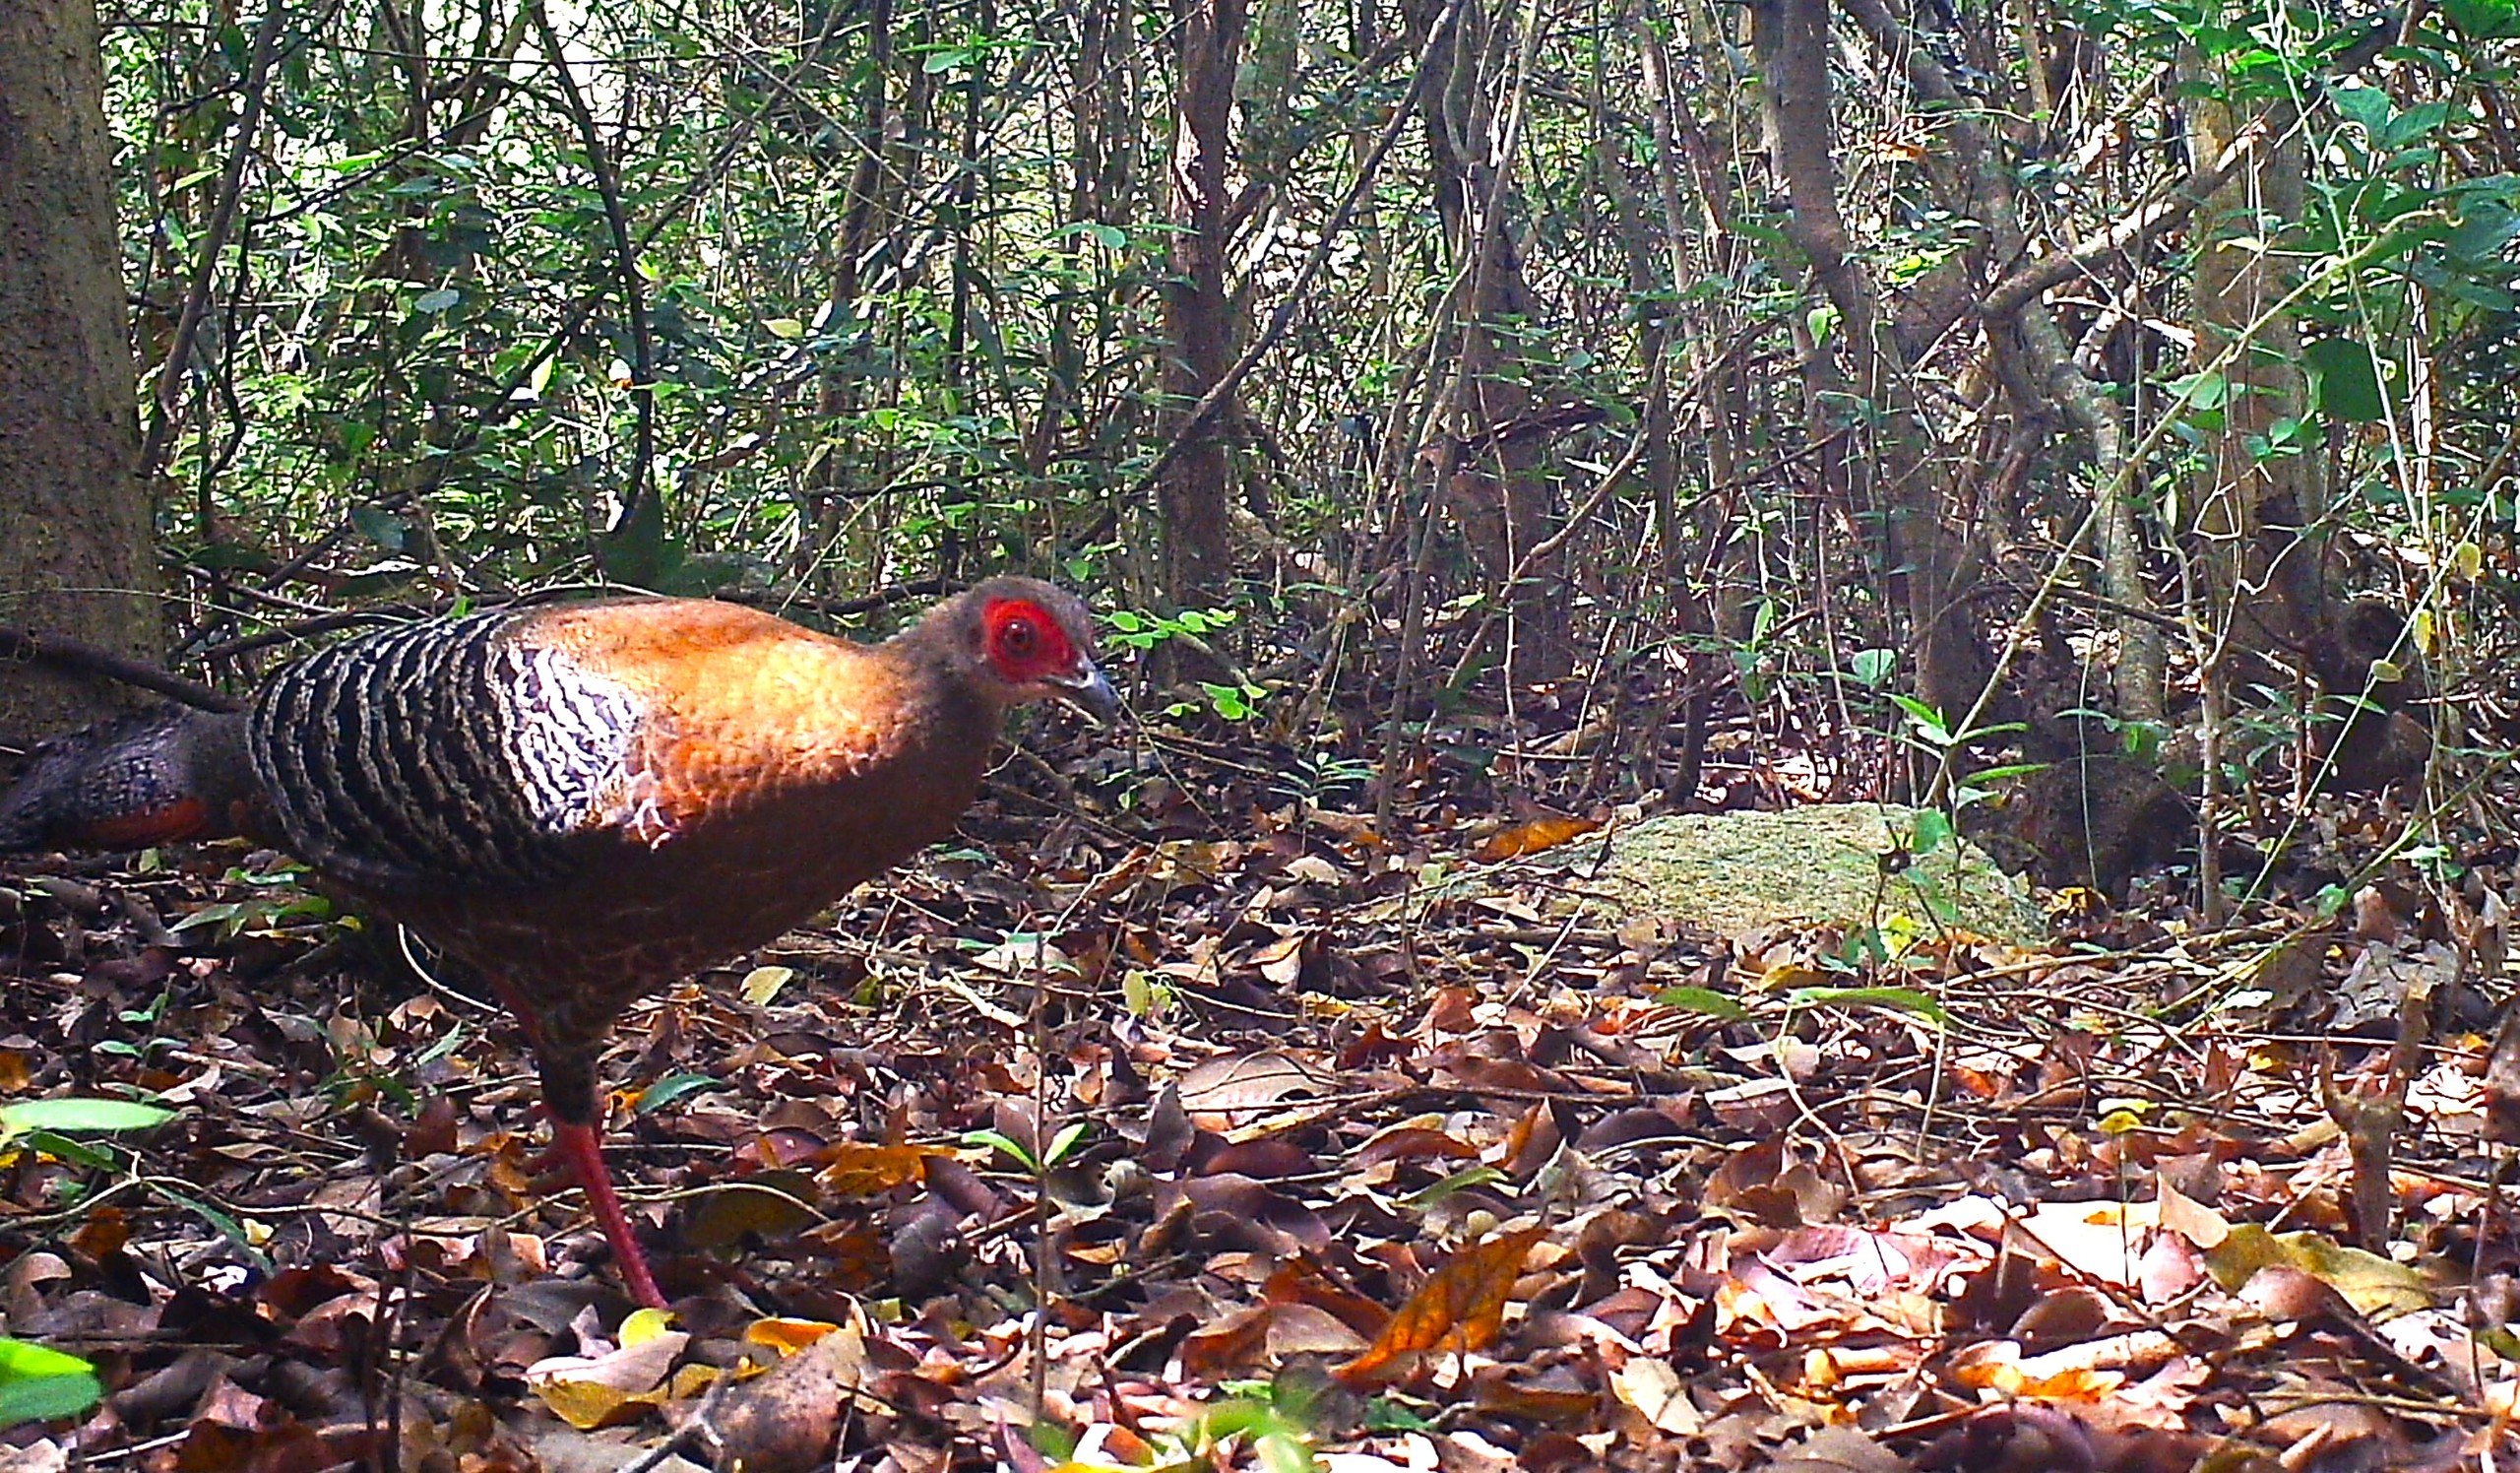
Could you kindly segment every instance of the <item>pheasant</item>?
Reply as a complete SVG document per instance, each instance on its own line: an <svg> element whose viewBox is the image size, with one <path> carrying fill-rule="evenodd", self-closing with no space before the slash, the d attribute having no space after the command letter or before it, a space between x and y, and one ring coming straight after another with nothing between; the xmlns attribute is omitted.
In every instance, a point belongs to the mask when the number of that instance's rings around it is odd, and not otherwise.
<svg viewBox="0 0 2520 1473"><path fill-rule="evenodd" d="M900 635L873 647L831 637L735 605L683 599L515 608L413 624L345 642L279 672L239 713L155 710L47 744L0 804L0 853L61 848L117 849L240 834L295 854L324 881L479 970L520 1024L536 1058L556 1154L573 1170L632 1295L648 1306L664 1304L600 1159L597 1055L627 1005L688 973L768 941L949 832L976 795L1006 712L1053 698L1108 721L1117 697L1096 663L1087 610L1073 596L1036 580L1000 577L939 604Z"/></svg>

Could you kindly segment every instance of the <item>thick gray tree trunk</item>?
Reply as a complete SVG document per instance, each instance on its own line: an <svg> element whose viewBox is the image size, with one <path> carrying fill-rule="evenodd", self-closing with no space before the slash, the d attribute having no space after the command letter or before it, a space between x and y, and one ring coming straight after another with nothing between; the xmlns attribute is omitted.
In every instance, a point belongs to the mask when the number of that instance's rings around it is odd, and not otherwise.
<svg viewBox="0 0 2520 1473"><path fill-rule="evenodd" d="M163 648L149 496L137 477L139 430L102 91L99 28L93 0L8 0L0 5L0 622L78 638L127 656L154 657ZM23 665L0 665L0 736L19 739L80 725L125 700L122 687Z"/></svg>

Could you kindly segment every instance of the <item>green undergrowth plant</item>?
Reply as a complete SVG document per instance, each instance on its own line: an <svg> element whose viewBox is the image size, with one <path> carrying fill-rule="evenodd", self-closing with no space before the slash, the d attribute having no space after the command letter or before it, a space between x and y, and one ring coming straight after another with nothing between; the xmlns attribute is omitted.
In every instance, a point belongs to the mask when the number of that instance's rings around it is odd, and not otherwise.
<svg viewBox="0 0 2520 1473"><path fill-rule="evenodd" d="M29 1341L0 1337L0 1427L82 1416L102 1401L102 1384L92 1362Z"/></svg>

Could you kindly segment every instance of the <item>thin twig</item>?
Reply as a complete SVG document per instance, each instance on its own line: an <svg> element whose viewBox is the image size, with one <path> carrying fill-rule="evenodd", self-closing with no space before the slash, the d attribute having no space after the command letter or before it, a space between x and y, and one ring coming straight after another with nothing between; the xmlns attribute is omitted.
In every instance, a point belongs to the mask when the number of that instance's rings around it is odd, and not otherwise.
<svg viewBox="0 0 2520 1473"><path fill-rule="evenodd" d="M541 0L530 4L530 16L551 60L553 76L577 130L601 203L614 251L614 265L631 345L631 382L627 385L634 407L634 450L629 482L610 534L619 537L648 517L656 495L652 472L655 448L655 384L653 340L638 264L619 185L618 172L603 146L598 125L566 61L563 46Z"/></svg>
<svg viewBox="0 0 2520 1473"><path fill-rule="evenodd" d="M153 408L138 466L138 480L145 484L159 475L172 437L175 401L210 299L213 280L235 219L246 161L252 153L265 107L266 92L280 30L294 7L272 0L256 32L242 86L243 103L212 216L202 233L192 276L153 395Z"/></svg>
<svg viewBox="0 0 2520 1473"><path fill-rule="evenodd" d="M118 655L94 645L66 636L0 625L0 659L23 660L97 675L164 695L183 704L207 711L225 713L241 710L243 703L225 693L145 662Z"/></svg>

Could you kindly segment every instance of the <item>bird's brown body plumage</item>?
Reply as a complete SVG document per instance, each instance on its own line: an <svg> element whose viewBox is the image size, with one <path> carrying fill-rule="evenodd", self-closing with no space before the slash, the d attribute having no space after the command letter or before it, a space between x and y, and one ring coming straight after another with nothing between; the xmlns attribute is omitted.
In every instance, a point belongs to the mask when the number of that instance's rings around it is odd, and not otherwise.
<svg viewBox="0 0 2520 1473"><path fill-rule="evenodd" d="M1001 578L940 606L902 635L875 647L834 638L735 605L676 599L547 606L433 621L351 640L280 672L242 714L166 713L118 724L48 750L0 803L0 848L123 847L238 831L297 854L325 879L483 973L529 1032L556 1123L587 1128L598 1122L594 1057L623 1007L673 980L778 936L849 890L947 835L975 796L1005 709L1046 695L1110 699L1094 663L1082 605L1042 583ZM605 1225L627 1259L637 1257L615 1206ZM656 1298L643 1267L624 1262L643 1298Z"/></svg>
<svg viewBox="0 0 2520 1473"><path fill-rule="evenodd" d="M547 1064L558 1073L593 1047L626 1004L678 977L778 936L848 891L948 834L976 794L1000 712L959 684L914 636L873 648L832 638L737 606L684 600L543 608L419 632L431 642L416 659L355 645L299 666L268 686L250 714L264 799L248 821L260 837L307 858L320 872L489 977L515 1008L536 1020ZM553 1078L552 1108L576 1119L593 1106L587 1091ZM483 729L541 733L538 743L481 735ZM477 735L470 751L446 751L460 731Z"/></svg>

